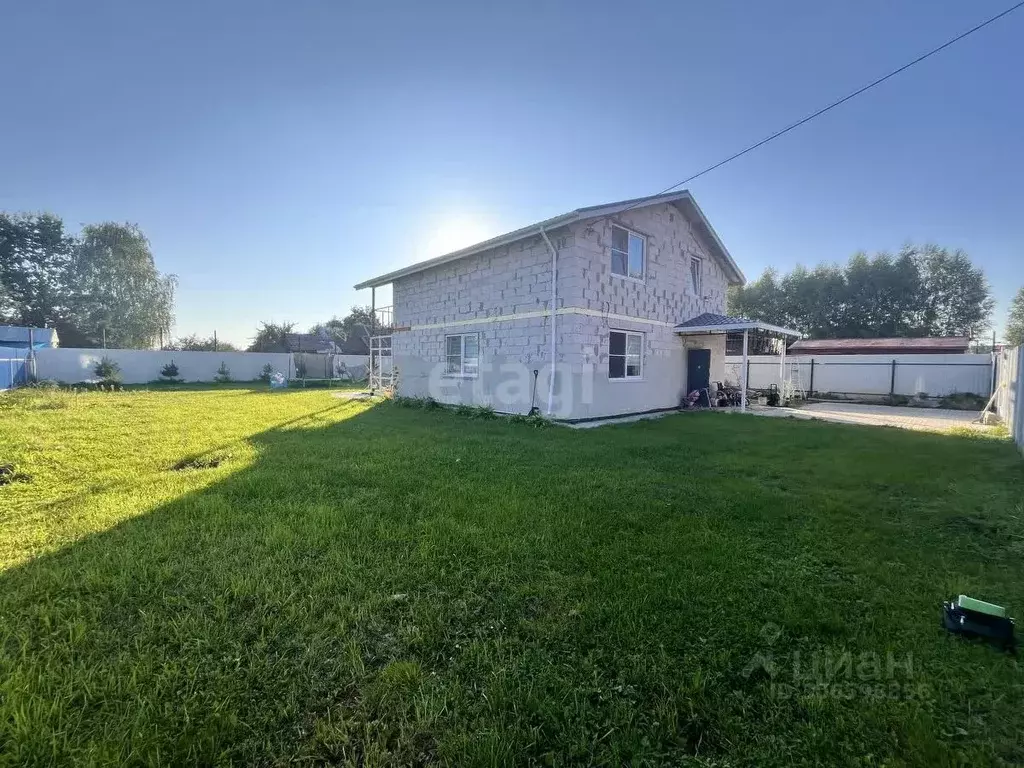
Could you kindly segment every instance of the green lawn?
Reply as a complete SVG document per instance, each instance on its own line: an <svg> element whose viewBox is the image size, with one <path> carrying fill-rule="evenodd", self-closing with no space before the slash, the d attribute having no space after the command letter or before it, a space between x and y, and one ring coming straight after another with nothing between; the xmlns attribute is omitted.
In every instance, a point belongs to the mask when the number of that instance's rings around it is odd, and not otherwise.
<svg viewBox="0 0 1024 768"><path fill-rule="evenodd" d="M1014 658L946 636L939 625L939 600L962 591L1024 612L1024 463L1008 442L735 415L681 414L656 421L582 431L476 419L448 412L341 401L323 390L274 392L237 389L0 396L0 464L14 462L16 479L0 487L0 764L406 764L979 765L1024 763L1024 677Z"/></svg>

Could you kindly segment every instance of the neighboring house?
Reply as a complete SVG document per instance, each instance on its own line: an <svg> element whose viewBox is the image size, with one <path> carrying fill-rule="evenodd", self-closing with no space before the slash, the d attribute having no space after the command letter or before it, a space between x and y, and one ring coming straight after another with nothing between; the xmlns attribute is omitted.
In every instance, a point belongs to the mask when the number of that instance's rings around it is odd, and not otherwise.
<svg viewBox="0 0 1024 768"><path fill-rule="evenodd" d="M367 280L356 289L393 285L393 328L391 341L400 395L435 398L448 403L487 404L500 411L526 412L532 404L562 419L583 419L675 408L687 391L724 379L725 333L748 321L724 317L727 287L744 284L745 278L689 192L685 191L579 209L455 252ZM532 392L534 370L539 372L535 398ZM556 371L553 383L548 379L553 359Z"/></svg>
<svg viewBox="0 0 1024 768"><path fill-rule="evenodd" d="M19 349L38 349L58 347L58 339L56 331L50 328L41 328L4 325L0 325L0 347Z"/></svg>
<svg viewBox="0 0 1024 768"><path fill-rule="evenodd" d="M325 333L319 332L317 333L286 333L284 340L288 352L295 353L304 353L327 354L338 352L338 345Z"/></svg>
<svg viewBox="0 0 1024 768"><path fill-rule="evenodd" d="M970 341L969 337L938 337L900 338L840 339L808 339L798 340L789 346L788 351L789 355L868 355L883 354L887 355L904 354L967 354Z"/></svg>

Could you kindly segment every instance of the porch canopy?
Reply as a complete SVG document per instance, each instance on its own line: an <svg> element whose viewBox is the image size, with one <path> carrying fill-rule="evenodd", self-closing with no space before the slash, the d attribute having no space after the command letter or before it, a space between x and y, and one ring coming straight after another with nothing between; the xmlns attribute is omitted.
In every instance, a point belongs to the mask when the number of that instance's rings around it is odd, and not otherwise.
<svg viewBox="0 0 1024 768"><path fill-rule="evenodd" d="M741 376L741 411L746 411L747 401L747 383L748 335L750 330L758 330L779 335L783 337L801 337L801 332L760 321L711 313L704 313L673 327L676 333L682 335L703 335L736 333L743 332ZM785 342L782 346L780 369L784 372L786 348Z"/></svg>

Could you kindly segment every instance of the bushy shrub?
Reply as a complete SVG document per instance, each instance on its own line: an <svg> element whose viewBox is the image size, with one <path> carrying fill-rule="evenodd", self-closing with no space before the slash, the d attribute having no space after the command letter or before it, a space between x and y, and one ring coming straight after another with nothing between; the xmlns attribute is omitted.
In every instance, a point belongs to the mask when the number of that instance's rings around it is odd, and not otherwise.
<svg viewBox="0 0 1024 768"><path fill-rule="evenodd" d="M263 367L258 379L268 384L274 372L274 368L272 364L268 363Z"/></svg>
<svg viewBox="0 0 1024 768"><path fill-rule="evenodd" d="M232 379L230 370L223 360L215 375L214 381L218 383L230 383Z"/></svg>
<svg viewBox="0 0 1024 768"><path fill-rule="evenodd" d="M122 379L122 375L120 365L114 360L104 355L98 363L94 366L94 374L99 380L100 387L109 387L116 388L120 386Z"/></svg>
<svg viewBox="0 0 1024 768"><path fill-rule="evenodd" d="M555 426L552 421L538 414L531 415L521 414L515 414L509 417L510 423L530 426L536 428L545 428Z"/></svg>

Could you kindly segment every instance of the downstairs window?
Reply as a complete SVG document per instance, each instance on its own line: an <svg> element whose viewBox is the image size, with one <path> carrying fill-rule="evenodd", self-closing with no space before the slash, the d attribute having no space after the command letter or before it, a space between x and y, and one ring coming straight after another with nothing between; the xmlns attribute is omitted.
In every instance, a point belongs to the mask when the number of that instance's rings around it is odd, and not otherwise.
<svg viewBox="0 0 1024 768"><path fill-rule="evenodd" d="M479 333L467 333L463 334L448 335L445 337L446 351L446 374L452 376L461 376L472 377L477 375L479 368Z"/></svg>
<svg viewBox="0 0 1024 768"><path fill-rule="evenodd" d="M643 334L619 331L611 331L609 335L609 370L608 374L610 379L638 379L642 378Z"/></svg>

